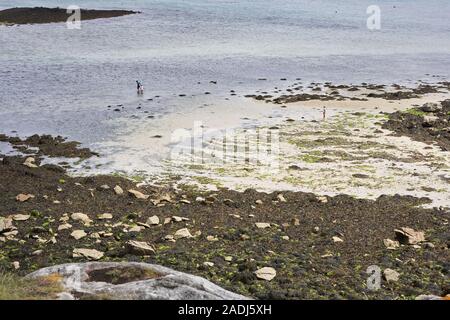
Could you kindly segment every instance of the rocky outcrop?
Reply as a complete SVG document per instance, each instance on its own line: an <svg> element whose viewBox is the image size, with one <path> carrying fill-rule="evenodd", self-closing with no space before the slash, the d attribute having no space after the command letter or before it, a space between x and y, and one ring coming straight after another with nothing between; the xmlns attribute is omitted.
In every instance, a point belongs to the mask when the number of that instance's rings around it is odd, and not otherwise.
<svg viewBox="0 0 450 320"><path fill-rule="evenodd" d="M26 277L35 278L52 276L60 279L64 291L59 294L59 299L103 299L126 300L180 300L184 299L195 300L245 300L249 298L225 290L205 279L200 277L180 272L158 265L130 262L89 262L87 263L76 263L66 264L44 268L30 274Z"/></svg>

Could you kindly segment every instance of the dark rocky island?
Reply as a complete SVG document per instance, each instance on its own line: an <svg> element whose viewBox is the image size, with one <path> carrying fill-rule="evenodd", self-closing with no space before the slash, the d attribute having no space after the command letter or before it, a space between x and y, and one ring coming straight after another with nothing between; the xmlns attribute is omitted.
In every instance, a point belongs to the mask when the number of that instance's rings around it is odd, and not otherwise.
<svg viewBox="0 0 450 320"><path fill-rule="evenodd" d="M59 22L65 22L71 14L64 8L26 7L19 8L12 8L0 11L0 24L37 24ZM124 10L95 10L81 9L81 20L89 20L103 18L109 18L122 16L132 14L139 13L139 12Z"/></svg>

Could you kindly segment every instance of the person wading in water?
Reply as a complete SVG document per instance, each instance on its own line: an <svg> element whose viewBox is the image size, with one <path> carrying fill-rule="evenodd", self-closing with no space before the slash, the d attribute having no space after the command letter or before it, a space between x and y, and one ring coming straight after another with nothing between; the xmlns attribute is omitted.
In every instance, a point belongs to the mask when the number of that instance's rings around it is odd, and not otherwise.
<svg viewBox="0 0 450 320"><path fill-rule="evenodd" d="M143 94L143 92L144 90L142 85L140 81L136 80L137 88L137 93L139 94Z"/></svg>

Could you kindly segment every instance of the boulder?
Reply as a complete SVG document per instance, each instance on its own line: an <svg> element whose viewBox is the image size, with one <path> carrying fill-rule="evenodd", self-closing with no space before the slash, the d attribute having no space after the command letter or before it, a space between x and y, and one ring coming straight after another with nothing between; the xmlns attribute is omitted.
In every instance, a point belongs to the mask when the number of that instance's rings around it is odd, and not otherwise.
<svg viewBox="0 0 450 320"><path fill-rule="evenodd" d="M406 227L402 227L402 228L394 230L397 240L402 244L409 244L414 245L425 241L425 239L424 232L419 231L415 231L414 229Z"/></svg>
<svg viewBox="0 0 450 320"><path fill-rule="evenodd" d="M87 263L75 263L53 266L38 270L26 276L28 278L38 278L56 274L60 276L63 292L58 295L60 299L80 297L87 299L94 299L137 300L249 300L249 298L227 291L203 278L180 272L157 265L133 262L89 262Z"/></svg>

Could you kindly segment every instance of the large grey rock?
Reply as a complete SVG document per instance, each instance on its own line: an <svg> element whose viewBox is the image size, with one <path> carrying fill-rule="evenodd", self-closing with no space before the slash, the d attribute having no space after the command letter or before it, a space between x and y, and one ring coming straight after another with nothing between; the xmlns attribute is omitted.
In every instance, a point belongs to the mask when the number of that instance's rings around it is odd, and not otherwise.
<svg viewBox="0 0 450 320"><path fill-rule="evenodd" d="M199 300L246 300L250 298L227 291L203 278L180 272L157 265L133 262L88 262L86 263L72 263L43 268L28 275L27 277L33 278L57 274L61 276L64 290L59 296L60 299L70 299L70 297L99 298L123 300L180 300L184 299ZM127 274L135 274L135 279L117 279ZM116 271L116 280L107 279ZM150 276L150 279L139 280ZM142 274L147 275L142 278Z"/></svg>

